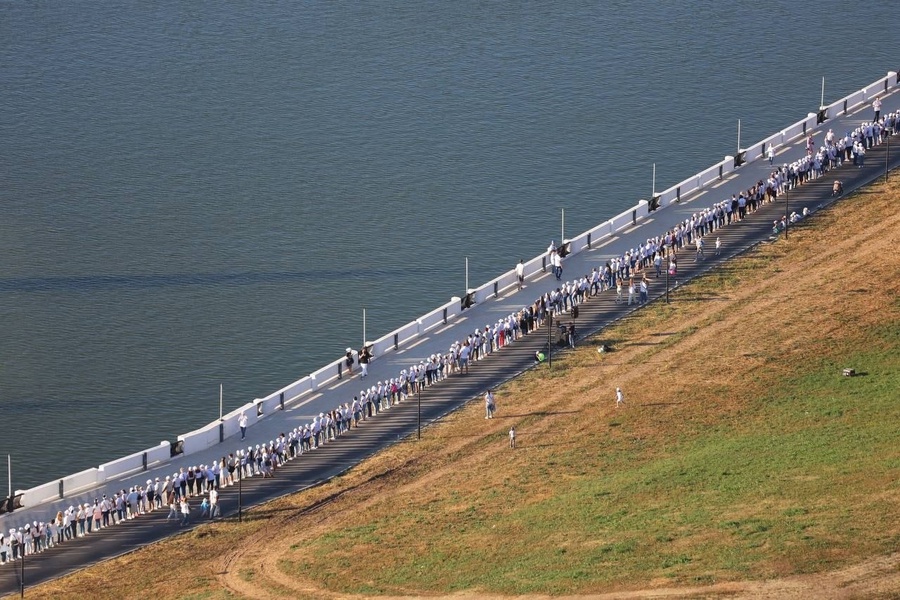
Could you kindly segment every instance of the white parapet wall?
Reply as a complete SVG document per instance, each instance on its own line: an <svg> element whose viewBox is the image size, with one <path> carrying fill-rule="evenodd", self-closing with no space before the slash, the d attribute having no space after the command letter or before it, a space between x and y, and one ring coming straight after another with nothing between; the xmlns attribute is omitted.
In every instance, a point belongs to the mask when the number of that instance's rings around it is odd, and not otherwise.
<svg viewBox="0 0 900 600"><path fill-rule="evenodd" d="M60 498L59 489L60 491L60 484L59 480L55 480L36 487L21 491L15 493L22 493L22 506L27 507L32 507L46 502L50 502Z"/></svg>
<svg viewBox="0 0 900 600"><path fill-rule="evenodd" d="M444 325L444 307L440 307L428 313L427 313L418 319L420 335L440 325Z"/></svg>
<svg viewBox="0 0 900 600"><path fill-rule="evenodd" d="M98 469L98 483L117 479L123 476L144 470L144 462L145 458L144 451L141 451L100 465Z"/></svg>
<svg viewBox="0 0 900 600"><path fill-rule="evenodd" d="M614 233L629 226L633 225L633 216L632 209L630 209L622 213L621 213L609 221L610 225L610 233Z"/></svg>
<svg viewBox="0 0 900 600"><path fill-rule="evenodd" d="M182 442L182 449L185 456L199 452L219 443L219 422L216 421L201 428L185 434L178 436L178 441Z"/></svg>
<svg viewBox="0 0 900 600"><path fill-rule="evenodd" d="M67 476L62 479L63 485L63 493L66 498L81 491L92 488L101 482L99 478L99 472L98 468L91 468L80 472Z"/></svg>
<svg viewBox="0 0 900 600"><path fill-rule="evenodd" d="M168 461L171 457L171 444L167 441L161 441L157 446L149 448L145 451L147 455L147 462L148 468Z"/></svg>
<svg viewBox="0 0 900 600"><path fill-rule="evenodd" d="M312 382L309 376L306 376L281 389L279 392L284 393L286 402L292 401L305 394L312 392Z"/></svg>
<svg viewBox="0 0 900 600"><path fill-rule="evenodd" d="M401 346L419 336L419 325L418 321L411 321L394 332L397 336L397 342ZM379 344L379 350L378 355L383 354L389 347ZM393 341L391 339L391 346L393 345ZM459 310L457 305L457 315ZM386 339L389 336L385 336Z"/></svg>

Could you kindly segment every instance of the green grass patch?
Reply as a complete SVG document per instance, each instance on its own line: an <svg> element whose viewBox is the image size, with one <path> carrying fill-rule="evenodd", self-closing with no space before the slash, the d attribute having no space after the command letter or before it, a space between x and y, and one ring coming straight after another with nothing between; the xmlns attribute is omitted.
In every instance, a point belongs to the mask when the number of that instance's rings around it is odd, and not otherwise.
<svg viewBox="0 0 900 600"><path fill-rule="evenodd" d="M386 594L412 589L435 593L475 589L505 594L575 593L622 580L646 580L661 577L683 585L732 578L767 578L784 571L809 572L839 564L845 550L862 546L871 554L895 549L898 536L885 534L860 541L859 532L873 524L859 522L859 515L883 515L884 531L899 512L877 496L885 485L897 485L899 404L895 401L900 382L895 356L897 324L887 324L872 334L872 343L840 360L827 357L806 362L793 378L782 380L763 397L751 399L741 419L689 430L681 439L635 447L634 452L590 453L584 448L555 448L543 461L499 486L473 494L445 493L404 514L392 514L387 506L359 524L338 529L314 541L312 554L322 560L282 565L286 571L315 577L339 593ZM349 549L373 554L364 582L340 576L351 564L341 555ZM374 558L383 549L403 549L401 562L383 566ZM555 493L540 499L529 499L529 482L550 484ZM839 370L846 363L866 373L863 377L844 378ZM609 425L626 426L620 419Z"/></svg>

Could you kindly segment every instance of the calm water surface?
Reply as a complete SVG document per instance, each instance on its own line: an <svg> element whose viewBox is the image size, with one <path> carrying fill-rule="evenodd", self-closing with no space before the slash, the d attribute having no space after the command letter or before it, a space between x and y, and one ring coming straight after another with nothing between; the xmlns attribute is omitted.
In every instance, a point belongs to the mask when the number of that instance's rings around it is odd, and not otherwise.
<svg viewBox="0 0 900 600"><path fill-rule="evenodd" d="M653 162L661 190L735 152L737 119L748 144L794 122L818 106L823 75L828 103L893 70L891 2L818 2L814 8L787 1L746 3L629 1L545 3L395 2L117 2L0 1L0 10L0 454L13 454L14 486L22 489L174 438L217 417L219 383L224 384L226 411L289 384L362 341L362 308L368 313L368 337L376 338L462 293L466 256L473 285L486 281L559 239L563 208L567 235L574 236L649 196Z"/></svg>

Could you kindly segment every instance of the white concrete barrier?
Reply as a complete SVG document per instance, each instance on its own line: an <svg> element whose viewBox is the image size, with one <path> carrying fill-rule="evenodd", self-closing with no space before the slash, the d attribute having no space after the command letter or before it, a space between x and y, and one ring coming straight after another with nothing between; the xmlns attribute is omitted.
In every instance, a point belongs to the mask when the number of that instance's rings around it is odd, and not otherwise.
<svg viewBox="0 0 900 600"><path fill-rule="evenodd" d="M448 321L461 313L461 306L459 298L454 298L442 307L447 310L447 315Z"/></svg>
<svg viewBox="0 0 900 600"><path fill-rule="evenodd" d="M156 446L146 450L148 468L167 461L171 459L171 444L167 441L162 441Z"/></svg>
<svg viewBox="0 0 900 600"><path fill-rule="evenodd" d="M644 219L648 217L650 213L649 208L649 201L642 199L638 203L636 208L637 212L637 221L639 222Z"/></svg>
<svg viewBox="0 0 900 600"><path fill-rule="evenodd" d="M481 286L477 288L475 288L474 297L476 304L484 302L493 296L493 283L489 283Z"/></svg>
<svg viewBox="0 0 900 600"><path fill-rule="evenodd" d="M501 276L496 280L497 288L499 294L503 294L507 290L511 288L517 284L517 279L514 268Z"/></svg>
<svg viewBox="0 0 900 600"><path fill-rule="evenodd" d="M526 279L542 273L543 271L543 260L545 256L543 254L525 262L524 274Z"/></svg>
<svg viewBox="0 0 900 600"><path fill-rule="evenodd" d="M736 169L734 157L732 156L725 156L723 162L723 175L729 174ZM780 140L780 134L775 134L777 135L772 137L778 137Z"/></svg>
<svg viewBox="0 0 900 600"><path fill-rule="evenodd" d="M683 200L688 196L699 189L698 178L694 176L679 183L675 186L676 190L676 196Z"/></svg>
<svg viewBox="0 0 900 600"><path fill-rule="evenodd" d="M817 120L817 113L809 113L805 119L806 131L807 135L815 131L818 125Z"/></svg>
<svg viewBox="0 0 900 600"><path fill-rule="evenodd" d="M142 451L100 465L98 469L98 482L102 482L115 480L123 476L144 470L144 452Z"/></svg>
<svg viewBox="0 0 900 600"><path fill-rule="evenodd" d="M394 333L390 333L377 339L372 344L372 360L376 360L385 354L394 350ZM419 331L419 325L416 321L416 330ZM417 335L414 337L418 337L418 333Z"/></svg>
<svg viewBox="0 0 900 600"><path fill-rule="evenodd" d="M66 498L81 491L96 486L100 481L98 476L99 472L97 468L91 468L80 472L67 476L62 479L63 483L63 493Z"/></svg>
<svg viewBox="0 0 900 600"><path fill-rule="evenodd" d="M239 432L239 424L241 409L236 409L224 415L221 422L224 428L224 437L226 438ZM280 391L275 394L280 396Z"/></svg>
<svg viewBox="0 0 900 600"><path fill-rule="evenodd" d="M60 498L59 493L59 481L55 480L36 487L22 491L22 506L27 507L32 507L47 502L55 501Z"/></svg>
<svg viewBox="0 0 900 600"><path fill-rule="evenodd" d="M861 90L850 95L845 98L847 104L847 108L848 112L854 109L866 101L866 95L865 90Z"/></svg>
<svg viewBox="0 0 900 600"><path fill-rule="evenodd" d="M793 124L784 130L783 129L784 137L784 142L787 143L798 137L803 135L803 127L805 119L797 122Z"/></svg>
<svg viewBox="0 0 900 600"><path fill-rule="evenodd" d="M286 402L292 401L299 397L312 391L312 382L308 375L296 381L282 389L278 392L284 393Z"/></svg>
<svg viewBox="0 0 900 600"><path fill-rule="evenodd" d="M825 107L825 113L826 119L832 119L839 116L843 113L843 98Z"/></svg>
<svg viewBox="0 0 900 600"><path fill-rule="evenodd" d="M570 248L570 255L575 255L579 253L585 249L587 246L588 231L581 234L569 240Z"/></svg>
<svg viewBox="0 0 900 600"><path fill-rule="evenodd" d="M337 379L338 373L338 365L342 363L343 359L339 359L310 374L310 377L313 382L313 390L317 389Z"/></svg>
<svg viewBox="0 0 900 600"><path fill-rule="evenodd" d="M659 193L660 203L660 208L664 208L676 202L678 195L678 188L674 186L670 188Z"/></svg>
<svg viewBox="0 0 900 600"><path fill-rule="evenodd" d="M400 346L418 337L419 333L419 325L418 321L413 321L394 331L397 336L397 341ZM456 309L460 309L458 305Z"/></svg>
<svg viewBox="0 0 900 600"><path fill-rule="evenodd" d="M610 230L612 234L624 228L632 225L632 210L630 209L622 213L610 220Z"/></svg>
<svg viewBox="0 0 900 600"><path fill-rule="evenodd" d="M420 333L424 333L437 326L445 324L444 323L443 307L440 307L424 315L418 319L419 323Z"/></svg>
<svg viewBox="0 0 900 600"><path fill-rule="evenodd" d="M219 422L216 421L194 431L178 436L178 441L182 442L183 455L187 456L206 449L218 443L219 443Z"/></svg>
<svg viewBox="0 0 900 600"><path fill-rule="evenodd" d="M875 97L884 93L889 84L889 77L886 76L867 86L864 89L866 99L874 99Z"/></svg>
<svg viewBox="0 0 900 600"><path fill-rule="evenodd" d="M281 409L281 394L277 392L264 397L261 403L263 416L269 416L275 413ZM333 373L333 378L337 378L337 363L332 363L327 369L331 368Z"/></svg>
<svg viewBox="0 0 900 600"><path fill-rule="evenodd" d="M719 169L718 165L714 165L698 174L698 186L702 188L707 186L710 184L719 180Z"/></svg>

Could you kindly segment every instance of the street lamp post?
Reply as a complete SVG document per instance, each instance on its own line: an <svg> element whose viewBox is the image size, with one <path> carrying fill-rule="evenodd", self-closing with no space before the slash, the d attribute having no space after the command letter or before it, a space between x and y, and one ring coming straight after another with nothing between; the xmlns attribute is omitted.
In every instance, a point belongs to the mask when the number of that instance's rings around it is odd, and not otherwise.
<svg viewBox="0 0 900 600"><path fill-rule="evenodd" d="M239 523L242 522L242 483L244 476L244 465L239 463L239 478L238 480L239 484L238 507L238 511Z"/></svg>
<svg viewBox="0 0 900 600"><path fill-rule="evenodd" d="M552 340L553 318L552 309L548 309L548 368L552 370Z"/></svg>
<svg viewBox="0 0 900 600"><path fill-rule="evenodd" d="M417 396L418 410L417 441L421 439L421 386L417 384Z"/></svg>
<svg viewBox="0 0 900 600"><path fill-rule="evenodd" d="M667 257L666 274L666 300L665 300L668 305L669 301L669 289L670 291L669 283L669 279L671 267L671 260Z"/></svg>
<svg viewBox="0 0 900 600"><path fill-rule="evenodd" d="M20 544L21 564L20 591L20 597L24 599L25 585L25 544L23 539L23 543Z"/></svg>
<svg viewBox="0 0 900 600"><path fill-rule="evenodd" d="M785 235L785 240L789 239L788 238L789 218L788 219L789 201L789 195L790 183L786 189L785 212L785 227L784 231Z"/></svg>

